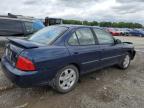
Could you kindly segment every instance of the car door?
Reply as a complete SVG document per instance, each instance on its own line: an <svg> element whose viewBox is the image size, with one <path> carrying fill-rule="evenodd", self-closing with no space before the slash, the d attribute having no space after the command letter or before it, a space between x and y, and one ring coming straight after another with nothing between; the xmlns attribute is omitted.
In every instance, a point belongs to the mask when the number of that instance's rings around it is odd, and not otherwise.
<svg viewBox="0 0 144 108"><path fill-rule="evenodd" d="M115 44L114 39L109 33L101 29L94 28L93 31L94 29L94 33L95 33L99 43L99 46L101 50L100 55L100 59L101 67L103 67L115 64L119 62L123 54L122 48L122 44Z"/></svg>
<svg viewBox="0 0 144 108"><path fill-rule="evenodd" d="M77 61L80 65L80 67L82 74L94 70L99 67L99 59L100 51L99 47L96 43L95 37L94 36L90 28L80 28L78 29L74 32L73 32L68 41L68 48L73 59Z"/></svg>

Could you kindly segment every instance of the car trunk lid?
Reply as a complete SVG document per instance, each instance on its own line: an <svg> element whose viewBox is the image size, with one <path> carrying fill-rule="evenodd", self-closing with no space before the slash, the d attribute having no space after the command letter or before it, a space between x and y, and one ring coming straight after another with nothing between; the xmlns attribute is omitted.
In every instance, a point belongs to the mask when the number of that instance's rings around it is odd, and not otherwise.
<svg viewBox="0 0 144 108"><path fill-rule="evenodd" d="M39 45L30 41L23 39L18 39L14 38L16 39L10 38L8 38L8 39L10 43L23 48L26 49L38 48L39 46Z"/></svg>
<svg viewBox="0 0 144 108"><path fill-rule="evenodd" d="M11 63L14 67L17 61L18 56L22 53L20 52L22 52L27 49L39 48L37 47L41 46L37 44L30 41L29 41L22 39L14 39L10 38L8 39L9 41L7 45L6 46L5 55L6 59L10 62L10 65Z"/></svg>

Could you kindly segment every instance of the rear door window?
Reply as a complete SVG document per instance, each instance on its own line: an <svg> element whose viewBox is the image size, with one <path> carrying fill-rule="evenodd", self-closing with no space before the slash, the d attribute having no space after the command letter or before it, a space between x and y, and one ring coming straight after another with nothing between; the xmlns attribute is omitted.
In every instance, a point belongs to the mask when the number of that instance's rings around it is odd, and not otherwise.
<svg viewBox="0 0 144 108"><path fill-rule="evenodd" d="M70 37L68 42L70 46L71 45L79 45L77 37L75 33L73 33L71 37Z"/></svg>
<svg viewBox="0 0 144 108"><path fill-rule="evenodd" d="M95 39L93 35L93 34L89 28L81 28L80 30L79 28L76 32L76 34L78 38L80 45L94 45L95 43Z"/></svg>

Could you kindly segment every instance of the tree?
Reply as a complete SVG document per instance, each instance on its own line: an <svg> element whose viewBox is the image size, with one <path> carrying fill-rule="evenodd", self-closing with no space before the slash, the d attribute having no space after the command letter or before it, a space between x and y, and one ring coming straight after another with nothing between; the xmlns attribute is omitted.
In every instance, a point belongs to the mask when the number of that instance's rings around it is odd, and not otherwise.
<svg viewBox="0 0 144 108"><path fill-rule="evenodd" d="M100 22L99 25L101 27L111 27L112 25L112 23L110 22Z"/></svg>
<svg viewBox="0 0 144 108"><path fill-rule="evenodd" d="M111 27L126 28L143 28L143 25L138 23L124 22L100 22L94 21L90 22L85 20L86 21L72 20L63 20L63 23L66 24L70 24L83 25L94 26L107 27Z"/></svg>

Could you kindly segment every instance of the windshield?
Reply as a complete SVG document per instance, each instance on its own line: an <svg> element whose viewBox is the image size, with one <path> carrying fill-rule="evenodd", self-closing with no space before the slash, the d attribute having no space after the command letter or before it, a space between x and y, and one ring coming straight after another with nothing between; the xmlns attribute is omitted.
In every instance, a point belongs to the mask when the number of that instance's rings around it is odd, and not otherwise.
<svg viewBox="0 0 144 108"><path fill-rule="evenodd" d="M39 43L46 44L50 44L52 42L59 36L67 30L67 28L66 27L54 26L48 26L50 27L45 27L45 28L37 32L28 38L28 40Z"/></svg>

